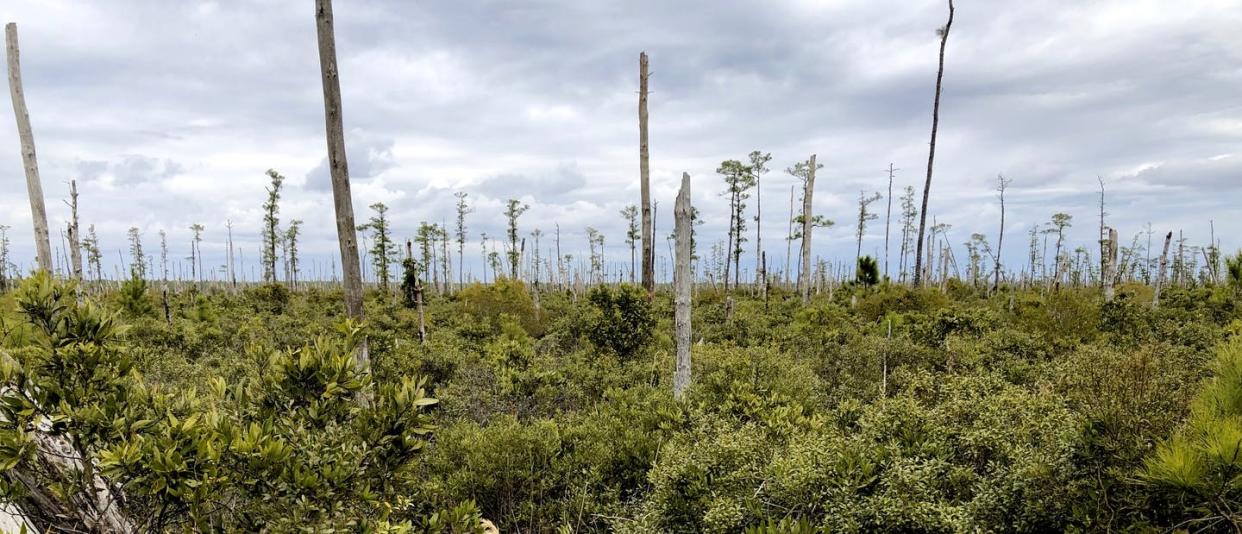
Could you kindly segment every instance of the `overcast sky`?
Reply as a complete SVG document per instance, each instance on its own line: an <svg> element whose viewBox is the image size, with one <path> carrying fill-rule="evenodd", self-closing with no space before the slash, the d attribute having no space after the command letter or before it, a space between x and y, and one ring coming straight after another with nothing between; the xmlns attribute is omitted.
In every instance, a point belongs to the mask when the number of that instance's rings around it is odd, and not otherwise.
<svg viewBox="0 0 1242 534"><path fill-rule="evenodd" d="M517 197L532 207L519 221L523 231L561 227L563 252L585 257L587 225L605 233L610 259L629 264L620 209L638 201L637 96L639 50L651 55L650 135L653 199L659 202L657 251L666 256L672 202L682 170L693 176L694 202L705 214L700 247L725 238L727 211L717 164L760 149L774 156L762 185L764 240L773 263L782 264L791 183L783 169L815 152L824 166L816 183L815 209L838 224L815 235L815 252L828 258L852 260L859 190L886 192L889 162L899 168L893 189L923 184L939 38L947 10L943 2L918 0L504 1L335 0L336 28L347 142L356 215L364 221L373 202L388 203L397 234L412 237L420 221L452 221L455 191L470 194L468 265L478 271L479 233L502 236L504 199ZM959 0L948 48L930 215L953 226L949 238L958 245L979 231L995 244L999 210L994 188L998 172L1014 180L1007 196L1006 257L1016 264L1026 255L1026 231L1061 210L1074 215L1074 245L1092 243L1098 229L1098 175L1106 181L1109 223L1120 230L1124 246L1151 221L1154 233L1183 230L1193 242L1206 243L1211 220L1227 252L1242 246L1242 4L1237 0L1063 0L1036 2ZM129 226L141 228L148 253L157 250L158 230L167 230L173 257L188 256L191 223L206 225L204 253L210 265L223 264L225 221L230 219L249 272L256 264L267 168L288 176L281 218L305 220L304 263L327 262L336 252L312 1L15 0L0 5L2 20L18 22L23 72L54 240L66 223L68 180L79 181L82 225L95 224L109 263L117 262ZM16 130L6 104L0 128L0 211L16 261L27 268L33 260L30 218ZM885 200L863 243L864 253L883 255ZM754 269L750 249L741 262Z"/></svg>

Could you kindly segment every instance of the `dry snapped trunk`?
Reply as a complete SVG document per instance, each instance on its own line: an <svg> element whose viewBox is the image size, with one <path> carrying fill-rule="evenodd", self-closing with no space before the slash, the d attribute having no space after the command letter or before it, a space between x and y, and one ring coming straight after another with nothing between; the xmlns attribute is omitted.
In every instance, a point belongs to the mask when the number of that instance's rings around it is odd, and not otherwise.
<svg viewBox="0 0 1242 534"><path fill-rule="evenodd" d="M925 230L930 188L932 180L937 132L938 128L940 97L941 97L945 50L949 33L953 19L954 7L952 0L948 0L949 12L948 21L941 31L941 41L939 51L939 63L936 81L929 149L929 155L920 213L919 233L917 241L914 286L919 287L922 282L922 275L921 264Z"/></svg>
<svg viewBox="0 0 1242 534"><path fill-rule="evenodd" d="M1168 257L1168 253L1171 243L1173 233L1171 231L1166 234L1163 246L1163 250L1159 260L1159 268L1154 291L1152 304L1153 308L1159 306L1159 300L1163 287L1167 271Z"/></svg>
<svg viewBox="0 0 1242 534"><path fill-rule="evenodd" d="M811 154L809 161L807 179L805 184L802 213L802 218L801 265L798 278L799 282L799 291L804 305L809 304L811 295L811 270L812 230L813 226L812 215L812 200L816 168L816 154Z"/></svg>
<svg viewBox="0 0 1242 534"><path fill-rule="evenodd" d="M32 130L22 85L17 29L15 23L9 23L5 26L9 89L16 120L33 222L34 237L37 254L38 269L51 273L53 265L45 203L40 178Z"/></svg>
<svg viewBox="0 0 1242 534"><path fill-rule="evenodd" d="M674 398L682 399L691 382L691 286L693 282L693 275L691 267L691 243L692 213L689 173L683 173L681 185L674 206L676 250L674 276L676 365L673 383Z"/></svg>
<svg viewBox="0 0 1242 534"><path fill-rule="evenodd" d="M650 193L650 182L648 128L648 57L644 51L640 55L640 89L639 106L640 184L642 228L642 284L649 294L653 293L655 288L654 265L654 242Z"/></svg>
<svg viewBox="0 0 1242 534"><path fill-rule="evenodd" d="M1101 273L1103 288L1105 302L1111 302L1115 296L1115 282L1117 275L1118 235L1116 230L1112 228L1107 228L1108 237L1104 251L1105 253Z"/></svg>
<svg viewBox="0 0 1242 534"><path fill-rule="evenodd" d="M364 318L363 303L363 291L350 184L343 132L343 123L339 77L335 46L331 0L316 0L316 23L324 100L326 139L342 268L346 312L350 318L360 321ZM366 338L363 337L356 352L356 366L366 372L370 371L369 352Z"/></svg>
<svg viewBox="0 0 1242 534"><path fill-rule="evenodd" d="M70 185L70 195L71 219L68 229L69 245L71 258L72 274L74 280L80 283L82 279L82 262L80 240L80 232L79 225L76 180L71 180Z"/></svg>

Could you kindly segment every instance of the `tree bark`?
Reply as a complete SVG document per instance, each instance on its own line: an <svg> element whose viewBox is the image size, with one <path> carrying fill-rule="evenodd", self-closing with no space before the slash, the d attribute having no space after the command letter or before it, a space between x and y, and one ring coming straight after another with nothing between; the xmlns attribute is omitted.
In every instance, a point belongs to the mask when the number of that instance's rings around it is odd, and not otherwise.
<svg viewBox="0 0 1242 534"><path fill-rule="evenodd" d="M1159 269L1154 291L1152 305L1153 308L1158 307L1159 303L1159 299L1162 291L1167 271L1168 253L1171 243L1173 233L1171 231L1167 233L1164 241L1163 250L1159 260Z"/></svg>
<svg viewBox="0 0 1242 534"><path fill-rule="evenodd" d="M945 52L947 40L953 19L954 10L953 1L949 0L949 12L948 21L941 31L941 41L939 51L939 63L936 81L932 124L929 147L929 154L926 177L922 200L920 215L919 233L917 241L914 286L919 287L922 281L922 273L921 264L930 188L932 180L937 132L938 128L940 98L941 94Z"/></svg>
<svg viewBox="0 0 1242 534"><path fill-rule="evenodd" d="M812 200L816 168L816 154L811 154L809 161L807 179L805 183L802 214L802 220L801 265L798 278L799 282L799 291L802 297L802 302L805 306L810 303L811 289L811 262L813 218L812 213Z"/></svg>
<svg viewBox="0 0 1242 534"><path fill-rule="evenodd" d="M343 123L339 76L336 54L331 0L316 0L316 23L324 100L326 136L339 246L341 256L346 310L348 317L360 321L364 318L362 284L355 223L343 132ZM355 354L356 366L366 372L370 372L369 351L366 339L364 336Z"/></svg>
<svg viewBox="0 0 1242 534"><path fill-rule="evenodd" d="M690 177L688 173L683 173L681 187L676 199L674 211L676 250L674 276L675 314L676 369L674 374L673 389L675 398L682 399L691 381L691 288L693 275L691 269L691 243L692 214Z"/></svg>
<svg viewBox="0 0 1242 534"><path fill-rule="evenodd" d="M648 56L643 51L639 57L640 67L640 86L639 109L640 179L641 208L642 218L642 285L649 295L654 293L655 286L654 267L654 243L650 191L649 149L648 135Z"/></svg>
<svg viewBox="0 0 1242 534"><path fill-rule="evenodd" d="M33 221L33 229L39 269L51 272L53 267L45 203L40 178L32 130L22 86L18 38L16 24L11 22L6 25L6 44L9 88L17 125L26 180Z"/></svg>

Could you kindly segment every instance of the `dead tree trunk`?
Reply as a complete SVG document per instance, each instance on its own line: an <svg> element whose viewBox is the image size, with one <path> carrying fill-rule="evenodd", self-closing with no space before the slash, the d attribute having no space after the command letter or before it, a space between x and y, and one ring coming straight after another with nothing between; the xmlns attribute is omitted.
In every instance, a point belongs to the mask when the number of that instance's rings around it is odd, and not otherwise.
<svg viewBox="0 0 1242 534"><path fill-rule="evenodd" d="M1004 194L1006 189L1011 181L998 174L998 189L1000 205L1000 224L998 232L997 246L993 257L994 267L992 291L998 291L1001 274L1002 264L1001 259L1003 247L1003 242L1005 223L1005 209Z"/></svg>
<svg viewBox="0 0 1242 534"><path fill-rule="evenodd" d="M39 173L32 130L21 81L20 57L16 24L11 22L6 25L6 44L9 88L17 125L33 221L33 226L38 265L39 269L52 272L53 266L45 203Z"/></svg>
<svg viewBox="0 0 1242 534"><path fill-rule="evenodd" d="M888 171L888 183L887 202L885 232L885 245L884 268L883 275L886 279L889 275L890 236L891 218L892 194L892 185L895 171L897 170L891 162Z"/></svg>
<svg viewBox="0 0 1242 534"><path fill-rule="evenodd" d="M71 219L68 229L68 236L71 259L72 272L72 276L75 281L80 283L82 280L82 262L80 240L80 234L78 212L78 195L76 185L76 180L71 180L70 185L70 197Z"/></svg>
<svg viewBox="0 0 1242 534"><path fill-rule="evenodd" d="M642 228L642 284L649 294L654 293L655 284L654 269L654 242L651 206L648 131L648 56L643 51L640 55L640 89L639 106L640 184Z"/></svg>
<svg viewBox="0 0 1242 534"><path fill-rule="evenodd" d="M360 321L364 318L363 303L363 293L355 223L343 132L343 123L339 77L336 53L331 0L316 0L316 22L324 101L326 137L339 245L342 262L343 280L347 317ZM369 373L370 367L367 339L363 336L355 356L357 368Z"/></svg>
<svg viewBox="0 0 1242 534"><path fill-rule="evenodd" d="M931 133L929 147L929 156L925 184L923 192L920 216L919 232L917 241L914 286L919 287L922 281L922 273L921 266L927 208L928 210L929 193L932 179L939 114L939 109L943 78L945 50L949 33L953 19L954 10L953 1L949 0L949 14L947 24L939 31L941 39L939 51L939 64L936 82Z"/></svg>
<svg viewBox="0 0 1242 534"><path fill-rule="evenodd" d="M812 200L816 168L816 154L811 154L807 171L807 177L804 190L802 217L801 265L798 278L799 282L799 291L802 297L802 302L805 306L810 303L811 289L811 261L813 220L812 209Z"/></svg>
<svg viewBox="0 0 1242 534"><path fill-rule="evenodd" d="M683 398L691 379L691 287L692 283L691 258L691 216L692 212L689 173L683 173L681 187L676 199L674 211L676 250L674 275L676 366L673 383L674 396L678 399Z"/></svg>
<svg viewBox="0 0 1242 534"><path fill-rule="evenodd" d="M1164 241L1163 250L1159 260L1159 268L1154 291L1152 304L1153 308L1158 307L1159 303L1159 299L1162 291L1167 271L1168 253L1171 243L1173 233L1171 231L1167 233Z"/></svg>
<svg viewBox="0 0 1242 534"><path fill-rule="evenodd" d="M1101 275L1102 279L1105 302L1111 302L1115 295L1115 283L1117 268L1118 242L1117 244L1118 234L1114 228L1107 228L1108 236L1105 248L1105 257L1103 261Z"/></svg>

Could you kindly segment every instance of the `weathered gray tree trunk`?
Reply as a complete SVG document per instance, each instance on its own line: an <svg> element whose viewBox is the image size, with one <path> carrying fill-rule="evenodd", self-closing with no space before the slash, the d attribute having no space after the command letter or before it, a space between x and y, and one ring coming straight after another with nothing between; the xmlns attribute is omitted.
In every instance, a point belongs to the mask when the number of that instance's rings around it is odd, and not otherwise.
<svg viewBox="0 0 1242 534"><path fill-rule="evenodd" d="M649 294L653 293L655 288L654 271L654 242L650 190L649 147L648 138L648 58L645 52L640 52L640 62L639 133L640 155L640 185L642 228L642 284Z"/></svg>
<svg viewBox="0 0 1242 534"><path fill-rule="evenodd" d="M41 428L30 433L36 449L33 458L18 463L9 473L12 479L26 489L24 516L45 525L47 531L72 531L84 528L90 532L125 533L136 532L133 521L123 513L111 488L98 474L93 462L88 458L64 436L53 436ZM63 484L61 492L50 487L50 480Z"/></svg>
<svg viewBox="0 0 1242 534"><path fill-rule="evenodd" d="M805 306L810 303L811 289L811 261L813 218L812 211L812 200L816 168L816 154L811 154L809 161L807 179L805 184L802 213L801 265L798 278L799 284L799 291L802 297L802 302Z"/></svg>
<svg viewBox="0 0 1242 534"><path fill-rule="evenodd" d="M1107 229L1108 236L1105 248L1104 247L1105 256L1103 262L1101 275L1102 279L1105 302L1111 302L1115 295L1115 283L1117 268L1118 242L1117 244L1118 235L1117 231L1111 227Z"/></svg>
<svg viewBox="0 0 1242 534"><path fill-rule="evenodd" d="M673 385L674 396L678 399L682 398L689 386L691 378L691 290L693 275L691 267L691 245L692 211L689 173L683 173L681 186L674 206L676 251L674 275L676 363Z"/></svg>
<svg viewBox="0 0 1242 534"><path fill-rule="evenodd" d="M71 180L70 185L70 197L71 219L68 229L68 236L71 259L72 275L74 280L80 283L82 279L82 262L80 240L80 234L78 212L78 195L76 185L76 180Z"/></svg>
<svg viewBox="0 0 1242 534"><path fill-rule="evenodd" d="M37 162L36 153L31 125L22 87L19 46L16 24L11 22L6 25L6 44L9 88L17 125L32 215L34 236L39 269L51 272L53 267L46 210Z"/></svg>
<svg viewBox="0 0 1242 534"><path fill-rule="evenodd" d="M355 223L343 132L343 123L339 76L336 54L331 0L316 0L316 23L324 100L327 147L342 268L346 310L349 317L360 321L364 318L362 282ZM361 342L355 355L357 368L370 372L369 351L365 336Z"/></svg>
<svg viewBox="0 0 1242 534"><path fill-rule="evenodd" d="M929 194L933 171L936 141L938 127L939 111L944 65L944 59L947 40L953 19L954 11L953 0L948 0L949 14L947 23L940 31L939 65L936 81L932 124L929 147L929 156L920 214L919 232L917 241L914 286L917 287L921 285L923 273L921 269L922 253L924 246L924 239L926 215L928 208Z"/></svg>
<svg viewBox="0 0 1242 534"><path fill-rule="evenodd" d="M1173 233L1171 231L1167 233L1164 241L1163 250L1159 260L1159 268L1154 291L1152 304L1153 308L1158 307L1159 303L1159 299L1162 291L1167 271L1168 253L1171 243Z"/></svg>

